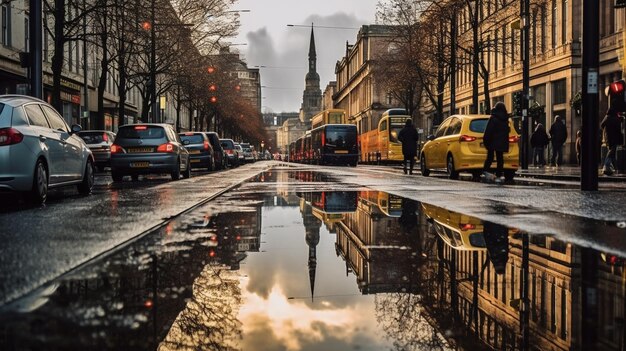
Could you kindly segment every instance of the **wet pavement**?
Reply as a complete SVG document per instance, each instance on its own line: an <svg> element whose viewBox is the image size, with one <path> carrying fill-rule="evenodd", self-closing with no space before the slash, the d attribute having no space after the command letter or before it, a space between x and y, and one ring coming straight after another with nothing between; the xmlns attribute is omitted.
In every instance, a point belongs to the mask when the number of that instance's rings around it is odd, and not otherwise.
<svg viewBox="0 0 626 351"><path fill-rule="evenodd" d="M353 181L353 170L337 169L322 173L303 170L276 169L261 173L238 188L177 217L110 255L106 255L43 286L0 310L0 350L63 350L86 349L135 350L450 350L455 349L624 350L626 283L626 226L610 210L604 219L581 217L580 210L552 211L536 200L537 207L512 202L518 188L488 187L480 193L442 200L453 188L445 182L438 185L404 183L388 192L371 189L384 186L384 173ZM415 190L427 185L430 191Z"/></svg>

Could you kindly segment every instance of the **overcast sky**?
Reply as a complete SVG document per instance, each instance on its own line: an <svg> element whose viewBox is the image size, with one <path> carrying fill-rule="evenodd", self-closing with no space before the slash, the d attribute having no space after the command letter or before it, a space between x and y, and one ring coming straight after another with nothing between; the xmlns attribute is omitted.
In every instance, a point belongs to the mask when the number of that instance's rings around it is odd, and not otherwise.
<svg viewBox="0 0 626 351"><path fill-rule="evenodd" d="M358 28L364 24L374 24L377 0L239 0L234 9L250 9L251 13L240 13L241 27L239 36L232 43L247 43L247 46L235 46L243 55L250 68L256 65L268 66L261 69L261 84L269 88L262 88L263 100L263 112L270 110L274 112L291 112L298 111L301 105L308 63L308 50L310 34L310 28L294 27L287 27L287 24L310 26L312 22L317 26L347 27ZM322 93L329 81L335 80L334 70L336 62L344 56L346 41L354 44L358 29L353 30L317 28L315 32L317 59L317 70L320 75L320 86Z"/></svg>

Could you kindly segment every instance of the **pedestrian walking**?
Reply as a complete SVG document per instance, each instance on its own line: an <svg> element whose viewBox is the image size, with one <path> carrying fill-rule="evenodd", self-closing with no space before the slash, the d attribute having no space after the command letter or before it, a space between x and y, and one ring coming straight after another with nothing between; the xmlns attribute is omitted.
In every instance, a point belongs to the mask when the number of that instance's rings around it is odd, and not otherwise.
<svg viewBox="0 0 626 351"><path fill-rule="evenodd" d="M621 128L621 118L616 110L610 107L600 125L603 130L605 140L608 148L608 152L604 160L603 173L606 175L613 175L616 159L617 146L623 144L623 138Z"/></svg>
<svg viewBox="0 0 626 351"><path fill-rule="evenodd" d="M567 129L560 116L556 115L554 121L551 126L549 131L552 150L551 165L558 167L562 165L563 159L563 146L567 138Z"/></svg>
<svg viewBox="0 0 626 351"><path fill-rule="evenodd" d="M576 150L577 162L580 167L581 164L581 159L582 139L582 131L580 130L578 130L576 136L576 141L575 146Z"/></svg>
<svg viewBox="0 0 626 351"><path fill-rule="evenodd" d="M487 180L490 176L489 172L495 155L497 168L495 174L496 178L496 182L503 182L504 153L509 151L509 134L510 130L508 113L503 102L498 102L494 107L486 126L483 138L483 143L487 150L487 157L485 161L483 174Z"/></svg>
<svg viewBox="0 0 626 351"><path fill-rule="evenodd" d="M404 160L404 173L412 174L415 161L415 157L417 156L417 142L419 137L418 133L416 129L413 125L412 121L410 118L406 120L404 128L400 132L398 136L398 140L402 143L402 149ZM407 166L409 167L407 171Z"/></svg>
<svg viewBox="0 0 626 351"><path fill-rule="evenodd" d="M545 160L545 148L549 142L549 138L545 128L542 123L538 123L534 131L531 136L530 142L533 149L533 165L536 167L544 167L546 163Z"/></svg>

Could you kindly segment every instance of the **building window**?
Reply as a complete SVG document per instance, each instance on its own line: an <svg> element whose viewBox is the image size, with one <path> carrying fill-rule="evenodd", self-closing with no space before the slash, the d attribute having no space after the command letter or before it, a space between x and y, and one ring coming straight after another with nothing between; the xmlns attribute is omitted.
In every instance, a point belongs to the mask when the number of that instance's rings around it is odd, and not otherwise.
<svg viewBox="0 0 626 351"><path fill-rule="evenodd" d="M507 37L506 29L506 25L502 27L502 60L501 65L502 63L502 69L504 69L506 65L507 58L506 57L507 52L506 47L506 35Z"/></svg>
<svg viewBox="0 0 626 351"><path fill-rule="evenodd" d="M567 35L567 10L568 0L563 0L562 3L562 18L561 25L562 23L561 38L561 43L564 44L566 43Z"/></svg>
<svg viewBox="0 0 626 351"><path fill-rule="evenodd" d="M498 61L499 49L498 51L499 43L499 32L497 28L495 32L494 45L494 66L496 71L499 67L498 65Z"/></svg>
<svg viewBox="0 0 626 351"><path fill-rule="evenodd" d="M10 9L9 4L4 4L1 8L1 37L2 45L7 46L11 45L10 41L11 37L10 28Z"/></svg>
<svg viewBox="0 0 626 351"><path fill-rule="evenodd" d="M545 52L546 46L546 33L547 27L546 29L547 24L546 15L546 8L544 4L541 8L541 35L540 48L540 52Z"/></svg>
<svg viewBox="0 0 626 351"><path fill-rule="evenodd" d="M564 104L566 103L566 81L565 79L561 79L561 80L553 82L552 85L552 101L553 105Z"/></svg>
<svg viewBox="0 0 626 351"><path fill-rule="evenodd" d="M557 2L558 1L554 0L552 2L552 18L551 35L551 39L552 49L556 48L557 42L557 30L558 26L557 19L557 14L558 10L557 6Z"/></svg>
<svg viewBox="0 0 626 351"><path fill-rule="evenodd" d="M511 61L514 65L516 58L517 49L516 46L516 32L517 31L513 30L511 32Z"/></svg>
<svg viewBox="0 0 626 351"><path fill-rule="evenodd" d="M538 39L537 32L537 20L538 10L534 9L532 13L532 25L531 30L532 32L530 37L532 38L531 48L532 52L532 56L536 56L537 52L537 43Z"/></svg>

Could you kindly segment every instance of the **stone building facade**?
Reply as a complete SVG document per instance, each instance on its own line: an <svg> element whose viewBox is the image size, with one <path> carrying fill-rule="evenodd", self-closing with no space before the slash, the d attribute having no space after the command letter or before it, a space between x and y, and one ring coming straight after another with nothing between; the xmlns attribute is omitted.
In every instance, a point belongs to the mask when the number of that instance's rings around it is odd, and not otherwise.
<svg viewBox="0 0 626 351"><path fill-rule="evenodd" d="M532 121L533 130L537 123L542 123L549 128L557 115L562 117L568 130L568 138L565 145L564 156L566 163L576 163L575 146L576 133L581 127L581 114L571 106L571 102L582 88L582 26L582 0L547 0L531 5L530 28L530 106L537 105L543 107L544 113ZM506 21L486 31L487 41L493 44L488 52L484 53L486 64L489 70L489 89L491 106L500 101L505 103L510 112L513 108L512 94L522 90L522 64L520 50L520 30L512 28L510 22ZM619 60L623 55L624 50L623 31L626 14L624 9L613 9L613 0L600 0L600 54L599 91L603 92L605 87L622 76L622 65ZM472 108L472 76L471 57L459 50L457 54L458 67L454 72L456 80L456 111L450 111L450 90L448 86L444 93L444 117L454 113L469 113ZM486 21L492 16L497 16L498 11L519 11L519 2L505 1L504 6L498 9L494 2L486 0L481 17ZM472 31L469 25L469 14L466 8L459 12L457 29L460 37L471 35ZM479 100L478 113L485 113L484 108L483 80L479 78ZM608 106L607 97L601 92L599 113L601 119ZM433 106L424 108L424 114L434 116ZM432 118L428 127L432 128Z"/></svg>
<svg viewBox="0 0 626 351"><path fill-rule="evenodd" d="M350 121L356 125L360 133L364 133L377 127L380 117L384 111L403 105L394 98L381 83L377 81L375 74L378 59L387 53L391 44L390 39L394 34L392 27L383 25L363 25L359 31L355 43L351 45L346 42L346 49L345 56L336 63L335 71L336 77L336 91L333 96L333 108L344 109Z"/></svg>

